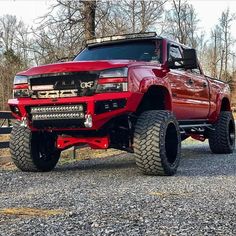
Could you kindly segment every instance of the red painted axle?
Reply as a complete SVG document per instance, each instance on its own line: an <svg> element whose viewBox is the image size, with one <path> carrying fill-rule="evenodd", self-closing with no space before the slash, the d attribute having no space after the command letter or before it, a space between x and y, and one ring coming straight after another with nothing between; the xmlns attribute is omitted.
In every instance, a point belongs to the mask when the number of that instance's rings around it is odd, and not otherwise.
<svg viewBox="0 0 236 236"><path fill-rule="evenodd" d="M76 146L82 144L86 144L90 146L91 148L96 149L107 149L109 146L109 138L107 137L70 137L58 136L56 144L57 148L63 150L73 146Z"/></svg>

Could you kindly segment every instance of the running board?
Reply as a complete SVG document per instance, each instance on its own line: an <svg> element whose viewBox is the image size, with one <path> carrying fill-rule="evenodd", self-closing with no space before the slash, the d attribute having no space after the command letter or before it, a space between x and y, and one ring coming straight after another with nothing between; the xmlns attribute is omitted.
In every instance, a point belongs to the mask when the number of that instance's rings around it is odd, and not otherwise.
<svg viewBox="0 0 236 236"><path fill-rule="evenodd" d="M203 128L208 128L212 127L212 123L211 125L208 120L204 120L200 119L202 120L198 119L200 120L180 120L179 123L179 127L182 129Z"/></svg>
<svg viewBox="0 0 236 236"><path fill-rule="evenodd" d="M179 127L184 129L189 128L199 128L204 127L204 128L213 126L210 124L192 124L190 125L180 125Z"/></svg>

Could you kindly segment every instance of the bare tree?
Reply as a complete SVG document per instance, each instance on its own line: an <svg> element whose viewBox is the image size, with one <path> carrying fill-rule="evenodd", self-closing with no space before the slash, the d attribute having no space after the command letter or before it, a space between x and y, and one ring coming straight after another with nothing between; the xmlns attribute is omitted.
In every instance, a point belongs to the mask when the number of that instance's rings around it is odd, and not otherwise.
<svg viewBox="0 0 236 236"><path fill-rule="evenodd" d="M234 44L234 40L231 35L231 25L235 18L235 15L230 13L228 8L227 10L223 11L220 18L218 23L211 32L211 37L209 40L208 48L206 51L206 56L208 57L209 65L209 69L211 76L220 79L230 82L232 80L233 74L233 68L231 72L230 63L230 59L232 56L232 49Z"/></svg>
<svg viewBox="0 0 236 236"><path fill-rule="evenodd" d="M84 5L83 6L81 14L83 18L84 31L85 39L90 39L95 37L95 23L96 5L96 1L82 1L80 2Z"/></svg>
<svg viewBox="0 0 236 236"><path fill-rule="evenodd" d="M193 6L186 1L178 0L173 0L172 3L172 8L168 11L166 13L166 19L167 25L166 23L165 33L169 36L174 39L177 39L180 43L187 44L192 47L196 47L197 43L198 35L197 37L196 33L198 29L198 25L199 19L198 21L197 15Z"/></svg>
<svg viewBox="0 0 236 236"><path fill-rule="evenodd" d="M228 64L230 53L230 48L234 43L234 41L231 35L230 28L231 30L231 25L236 18L236 16L235 14L231 14L229 8L227 10L223 11L220 19L219 20L221 30L222 34L223 47L222 54L222 62L220 78L222 77L223 63L224 65L224 72L223 79L227 81L230 80L230 76L228 70Z"/></svg>
<svg viewBox="0 0 236 236"><path fill-rule="evenodd" d="M8 109L7 101L12 95L12 84L14 76L17 72L26 68L28 64L27 58L29 57L25 49L21 47L24 39L19 36L24 32L27 36L27 31L25 26L22 22L17 20L15 16L7 15L0 17L0 32L2 32L0 35L1 46L0 57L0 92L1 104L0 109Z"/></svg>
<svg viewBox="0 0 236 236"><path fill-rule="evenodd" d="M164 10L164 6L167 1L168 0L152 0L148 1L144 0L124 0L120 2L120 7L123 13L125 21L130 33L139 32L144 32L156 26L158 20L162 18Z"/></svg>
<svg viewBox="0 0 236 236"><path fill-rule="evenodd" d="M217 25L211 32L211 37L210 42L208 47L208 51L209 57L208 56L209 63L209 67L210 75L215 78L219 78L218 69L220 67L219 73L221 74L223 64L222 63L222 45L221 34L221 30L219 26ZM221 65L221 66L218 65L222 64Z"/></svg>
<svg viewBox="0 0 236 236"><path fill-rule="evenodd" d="M1 37L1 42L2 46L4 49L4 51L9 51L7 50L13 49L13 45L16 33L16 31L18 24L16 17L11 15L4 15L4 16L0 18L0 31L2 32Z"/></svg>

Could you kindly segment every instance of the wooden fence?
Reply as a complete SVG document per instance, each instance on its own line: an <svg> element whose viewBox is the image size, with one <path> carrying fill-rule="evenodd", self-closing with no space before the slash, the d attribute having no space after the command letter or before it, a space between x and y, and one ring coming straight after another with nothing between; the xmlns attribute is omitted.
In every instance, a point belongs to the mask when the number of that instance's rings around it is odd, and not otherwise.
<svg viewBox="0 0 236 236"><path fill-rule="evenodd" d="M1 120L0 127L0 135L3 134L10 134L12 127L12 119L14 119L14 118L11 114L11 112L7 111L0 111L0 122ZM2 141L4 142L0 142L0 149L3 148L8 148L9 146L9 141Z"/></svg>

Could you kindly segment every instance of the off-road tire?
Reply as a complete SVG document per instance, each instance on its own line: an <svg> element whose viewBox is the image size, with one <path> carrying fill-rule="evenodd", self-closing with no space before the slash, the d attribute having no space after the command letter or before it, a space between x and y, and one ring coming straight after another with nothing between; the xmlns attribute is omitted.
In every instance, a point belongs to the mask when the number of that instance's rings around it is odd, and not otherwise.
<svg viewBox="0 0 236 236"><path fill-rule="evenodd" d="M15 164L20 170L28 172L40 172L51 171L56 165L58 161L60 156L60 152L55 146L55 135L48 133L31 132L31 130L27 127L20 126L20 122L18 120L14 125L10 137L10 151L12 159Z"/></svg>
<svg viewBox="0 0 236 236"><path fill-rule="evenodd" d="M136 163L138 167L144 174L153 175L174 175L178 169L181 153L181 140L179 128L178 123L176 119L172 113L168 111L159 110L149 110L151 111L146 111L141 114L138 119L135 127L134 138L134 151L135 155Z"/></svg>
<svg viewBox="0 0 236 236"><path fill-rule="evenodd" d="M227 111L222 111L219 116L218 121L214 124L213 129L209 131L209 145L212 152L216 154L227 154L232 153L235 147L235 125L233 116L231 112Z"/></svg>

